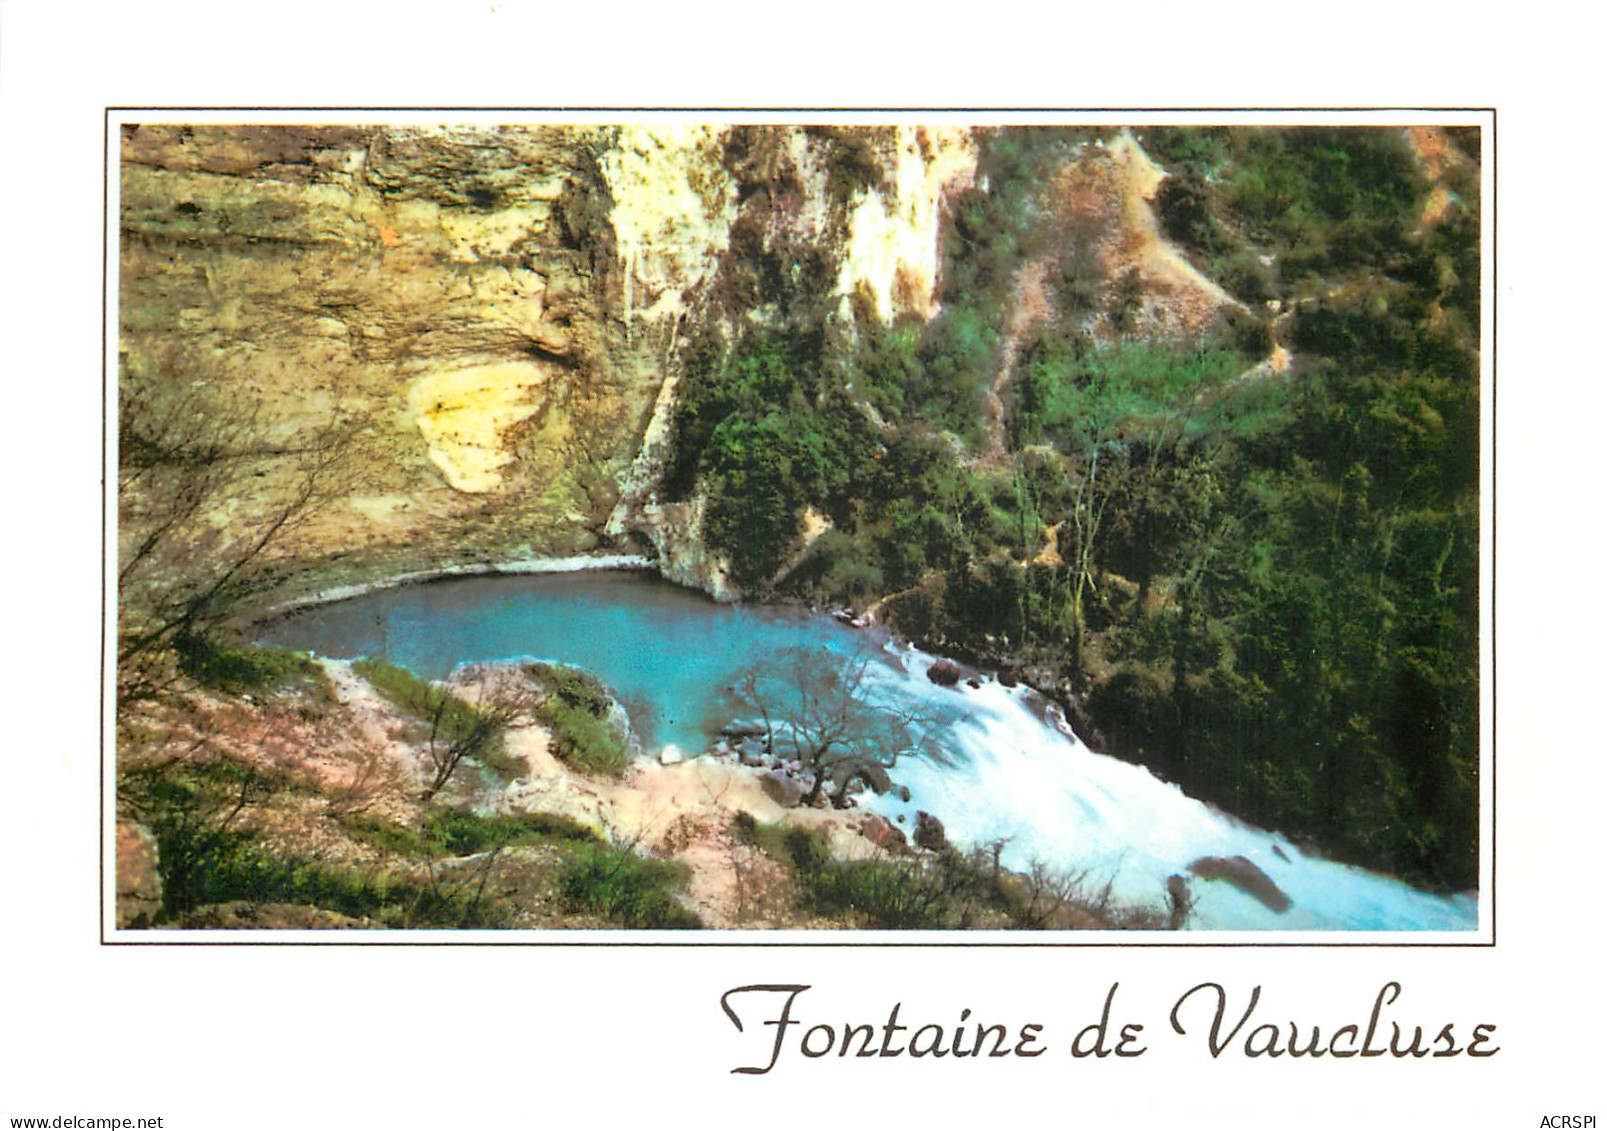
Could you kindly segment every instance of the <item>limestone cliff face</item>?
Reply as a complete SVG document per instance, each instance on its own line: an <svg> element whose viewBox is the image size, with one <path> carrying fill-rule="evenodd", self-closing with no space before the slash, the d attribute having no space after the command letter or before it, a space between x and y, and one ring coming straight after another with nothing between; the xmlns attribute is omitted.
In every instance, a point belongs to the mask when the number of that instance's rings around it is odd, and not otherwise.
<svg viewBox="0 0 1607 1131"><path fill-rule="evenodd" d="M363 444L338 500L281 548L305 587L414 569L619 547L633 538L652 541L667 575L730 596L723 566L703 549L698 504L661 504L654 488L667 451L681 345L712 320L746 317L733 279L756 247L797 253L791 270L815 269L837 297L867 296L877 315L932 311L942 200L972 176L976 152L967 131L903 128L848 134L789 127L238 127L126 126L122 140L119 359L124 386L209 389L226 411L255 412L253 459L265 484L290 473L301 438L337 415L363 421ZM869 182L845 186L833 173L834 154L851 141ZM219 523L248 519L254 500L234 499Z"/></svg>
<svg viewBox="0 0 1607 1131"><path fill-rule="evenodd" d="M615 199L614 220L624 278L638 295L639 320L668 321L671 329L661 390L606 531L611 535L640 534L654 544L662 574L726 600L738 595L727 564L709 551L704 536L704 499L676 502L660 500L657 488L674 440L671 424L681 363L675 347L712 323L728 327L769 316L756 299L756 275L779 271L839 307L842 321L851 325L857 299L862 316L887 320L902 312L929 318L935 311L941 222L949 196L969 184L976 168L976 147L969 129L906 128L848 131L779 126L676 133L626 131L617 154L604 160ZM844 183L843 166L853 169L861 180ZM657 238L643 238L657 224Z"/></svg>

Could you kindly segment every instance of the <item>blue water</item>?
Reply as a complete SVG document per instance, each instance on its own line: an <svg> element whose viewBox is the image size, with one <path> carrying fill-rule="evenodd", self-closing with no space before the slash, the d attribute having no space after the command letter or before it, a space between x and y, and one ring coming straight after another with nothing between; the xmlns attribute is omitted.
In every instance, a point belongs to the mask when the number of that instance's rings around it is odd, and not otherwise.
<svg viewBox="0 0 1607 1131"><path fill-rule="evenodd" d="M722 692L754 663L790 648L824 648L842 656L876 647L879 641L829 618L783 608L722 605L651 575L618 570L576 573L446 580L379 592L302 611L263 627L259 640L336 657L379 656L428 678L442 679L463 662L529 657L582 667L602 680L629 708L635 730L649 749L672 743L687 751L700 751L731 717L735 704Z"/></svg>
<svg viewBox="0 0 1607 1131"><path fill-rule="evenodd" d="M1023 870L1039 860L1058 870L1085 872L1095 888L1108 884L1118 900L1162 907L1168 878L1202 856L1245 856L1267 873L1293 902L1280 914L1222 881L1192 881L1196 909L1190 926L1220 930L1468 931L1478 927L1477 895L1436 896L1391 878L1305 854L1284 838L1234 820L1136 766L1089 751L1031 692L984 678L979 688L940 688L925 677L933 658L875 633L846 627L828 617L780 608L722 605L644 573L585 572L451 580L393 589L306 609L260 628L259 640L339 658L380 656L430 678L443 678L462 663L527 657L572 664L594 673L621 698L649 752L669 743L696 753L741 709L728 689L754 663L798 647L841 659L873 655L862 691L869 702L925 719L924 745L933 756L899 760L891 777L912 791L907 804L890 795L865 799L865 806L912 827L917 808L938 814L956 844L985 845L1003 840L1005 865Z"/></svg>

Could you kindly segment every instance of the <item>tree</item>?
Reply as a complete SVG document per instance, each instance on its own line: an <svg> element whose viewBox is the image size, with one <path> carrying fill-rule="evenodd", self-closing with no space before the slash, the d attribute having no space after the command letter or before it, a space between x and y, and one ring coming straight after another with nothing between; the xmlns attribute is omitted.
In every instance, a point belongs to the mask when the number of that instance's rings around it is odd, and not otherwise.
<svg viewBox="0 0 1607 1131"><path fill-rule="evenodd" d="M272 553L334 500L351 490L365 422L337 411L316 426L281 440L260 405L227 396L200 382L180 383L126 378L120 385L118 448L118 701L124 705L157 695L176 678L175 655L207 635L274 584ZM270 474L271 464L289 462L288 475Z"/></svg>
<svg viewBox="0 0 1607 1131"><path fill-rule="evenodd" d="M925 721L916 711L898 705L873 701L871 684L876 656L867 650L845 658L826 648L792 647L754 665L739 678L732 691L745 709L757 711L764 720L769 746L791 753L815 779L802 804L816 805L829 779L839 782L839 806L847 794L846 784L861 775L875 788L886 788L886 771L901 757L919 752Z"/></svg>
<svg viewBox="0 0 1607 1131"><path fill-rule="evenodd" d="M460 669L443 689L430 685L433 695L422 713L430 729L425 749L434 773L424 795L425 801L432 798L444 787L465 759L481 759L497 751L506 728L531 722L541 699L537 690L519 671L496 667Z"/></svg>

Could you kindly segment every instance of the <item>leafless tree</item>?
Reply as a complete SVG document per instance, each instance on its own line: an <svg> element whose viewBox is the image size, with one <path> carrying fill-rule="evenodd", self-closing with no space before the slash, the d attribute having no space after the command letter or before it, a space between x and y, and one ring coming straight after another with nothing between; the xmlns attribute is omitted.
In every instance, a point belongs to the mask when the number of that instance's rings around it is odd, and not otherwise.
<svg viewBox="0 0 1607 1131"><path fill-rule="evenodd" d="M1022 878L1021 900L1015 909L1015 917L1022 927L1043 929L1055 926L1063 908L1072 903L1091 904L1101 910L1109 904L1110 890L1109 883L1099 895L1088 897L1085 888L1090 870L1068 871L1053 868L1040 860L1034 860Z"/></svg>
<svg viewBox="0 0 1607 1131"><path fill-rule="evenodd" d="M431 780L423 795L426 801L434 797L448 782L465 759L481 759L495 748L508 728L530 723L541 700L538 690L516 670L497 667L460 669L444 687L436 688L420 712L429 730L425 749L431 768Z"/></svg>
<svg viewBox="0 0 1607 1131"><path fill-rule="evenodd" d="M868 651L845 657L827 649L793 647L751 667L736 682L733 693L745 709L757 711L764 720L771 748L789 751L815 778L804 804L816 805L828 779L836 779L844 788L859 773L871 775L894 765L898 758L919 752L928 719L916 710L872 699L870 681L877 657Z"/></svg>
<svg viewBox="0 0 1607 1131"><path fill-rule="evenodd" d="M205 384L125 379L119 389L118 456L118 623L117 661L120 705L155 696L174 681L172 651L187 640L204 636L274 584L272 552L351 487L366 422L338 411L313 428L296 430L282 440L259 404L224 394Z"/></svg>
<svg viewBox="0 0 1607 1131"><path fill-rule="evenodd" d="M360 738L350 743L332 742L329 746L335 759L342 764L342 774L324 793L326 810L330 816L339 817L360 814L401 794L404 774L401 766L388 750L374 742Z"/></svg>

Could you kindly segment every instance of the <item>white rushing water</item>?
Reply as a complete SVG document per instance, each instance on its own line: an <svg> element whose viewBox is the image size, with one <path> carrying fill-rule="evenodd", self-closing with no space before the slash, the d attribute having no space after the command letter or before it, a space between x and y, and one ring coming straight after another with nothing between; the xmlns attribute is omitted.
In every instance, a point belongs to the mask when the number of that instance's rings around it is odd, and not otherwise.
<svg viewBox="0 0 1607 1131"><path fill-rule="evenodd" d="M1400 880L1305 854L1283 837L1244 824L1161 781L1144 768L1090 751L1068 728L1045 723L1029 700L1033 692L987 680L978 687L940 688L925 676L935 658L890 644L898 665L878 671L876 695L891 704L920 700L931 717L943 719L942 744L952 750L951 765L923 759L901 759L892 776L912 792L907 804L892 794L864 801L865 806L912 829L919 808L939 815L953 842L971 846L1004 842L1004 866L1023 871L1038 860L1059 871L1087 872L1086 887L1098 892L1109 882L1114 900L1163 909L1170 875L1188 876L1195 907L1190 928L1245 930L1473 930L1479 926L1476 896L1442 897L1414 889ZM1224 881L1189 877L1189 864L1207 856L1243 856L1264 871L1291 900L1281 913Z"/></svg>
<svg viewBox="0 0 1607 1131"><path fill-rule="evenodd" d="M1382 931L1468 931L1478 928L1477 896L1432 896L1396 879L1310 856L1280 836L1249 826L1186 795L1142 768L1087 749L1034 692L983 678L977 686L939 687L926 676L934 656L796 609L720 605L641 573L639 557L539 560L498 567L497 573L527 573L398 586L300 610L261 628L261 640L338 657L381 654L430 678L441 678L460 663L531 656L580 665L637 708L637 730L653 755L670 744L687 753L703 750L733 715L726 691L743 671L791 649L802 649L825 662L847 663L879 648L881 662L866 667L864 688L875 704L924 718L921 748L933 757L904 757L890 770L893 781L910 789L910 801L864 795L860 803L913 831L918 809L937 815L954 844L981 848L1003 840L1002 863L1026 871L1037 861L1062 874L1085 873L1085 891L1110 887L1113 899L1165 913L1170 876L1188 876L1195 909L1189 927L1211 930ZM1259 867L1292 902L1277 912L1225 880L1190 876L1189 866L1203 857L1241 857ZM580 562L593 572L555 572Z"/></svg>

